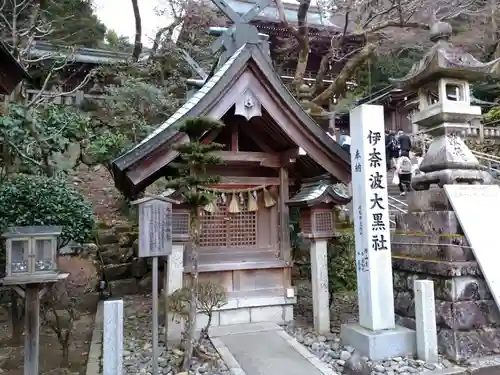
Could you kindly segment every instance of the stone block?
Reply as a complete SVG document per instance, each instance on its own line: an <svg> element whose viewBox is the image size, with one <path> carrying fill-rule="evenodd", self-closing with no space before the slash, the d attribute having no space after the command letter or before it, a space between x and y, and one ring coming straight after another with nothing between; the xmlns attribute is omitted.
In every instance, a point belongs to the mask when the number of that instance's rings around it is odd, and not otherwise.
<svg viewBox="0 0 500 375"><path fill-rule="evenodd" d="M481 271L476 261L455 261L455 262L436 260L420 259L407 256L392 256L392 263L393 269L413 273L418 273L432 275L449 277L462 276L481 276Z"/></svg>
<svg viewBox="0 0 500 375"><path fill-rule="evenodd" d="M451 288L451 301L481 300L488 300L493 299L485 280L481 277L465 276L460 277L455 277L450 280Z"/></svg>
<svg viewBox="0 0 500 375"><path fill-rule="evenodd" d="M398 325L393 329L377 331L368 330L356 323L357 324L346 324L341 326L341 336L342 344L351 346L357 350L363 355L374 361L383 360L399 356L414 355L416 352L416 336L415 331L409 329Z"/></svg>
<svg viewBox="0 0 500 375"><path fill-rule="evenodd" d="M408 207L408 212L416 212L439 211L451 211L453 210L448 200L444 189L434 189L419 191L412 191L407 195L406 200Z"/></svg>
<svg viewBox="0 0 500 375"><path fill-rule="evenodd" d="M415 233L424 233L427 235L434 235L438 236L445 235L464 235L454 211L429 211L427 212L413 212L405 213L399 212L395 214L396 222L396 231Z"/></svg>
<svg viewBox="0 0 500 375"><path fill-rule="evenodd" d="M131 268L131 263L123 263L119 264L111 264L103 266L103 270L106 280L110 281L126 279L132 277Z"/></svg>
<svg viewBox="0 0 500 375"><path fill-rule="evenodd" d="M410 257L437 260L454 261L472 261L475 259L465 237L460 235L454 236L427 235L406 233L401 233L395 232L391 234L391 247L392 255L408 256Z"/></svg>
<svg viewBox="0 0 500 375"><path fill-rule="evenodd" d="M393 283L395 291L400 291L411 292L411 286L415 279L428 280L433 280L435 287L435 295L436 299L450 302L474 300L491 300L492 296L487 286L485 281L482 277L474 276L468 276L446 277L424 274L414 274L398 270L394 270L393 275Z"/></svg>
<svg viewBox="0 0 500 375"><path fill-rule="evenodd" d="M250 308L239 308L241 309L227 310L221 310L219 313L219 325L227 325L245 323L251 323L250 316Z"/></svg>
<svg viewBox="0 0 500 375"><path fill-rule="evenodd" d="M283 306L263 306L261 307L254 307L250 308L250 320L252 323L265 322L270 322L283 323Z"/></svg>
<svg viewBox="0 0 500 375"><path fill-rule="evenodd" d="M127 295L137 294L139 291L138 285L136 279L126 279L122 280L118 280L109 282L109 287L111 291L113 297L121 297Z"/></svg>
<svg viewBox="0 0 500 375"><path fill-rule="evenodd" d="M396 314L396 324L402 326L411 330L416 330L416 322L414 318L403 316Z"/></svg>
<svg viewBox="0 0 500 375"><path fill-rule="evenodd" d="M413 292L407 291L399 291L394 293L394 303L395 313L407 317L415 317L414 303Z"/></svg>
<svg viewBox="0 0 500 375"><path fill-rule="evenodd" d="M438 344L440 353L450 359L456 361L462 361L470 358L484 356L493 354L500 346L500 328L486 328L464 331L459 331L443 328L438 331Z"/></svg>
<svg viewBox="0 0 500 375"><path fill-rule="evenodd" d="M483 300L481 301L463 301L453 302L439 301L436 305L436 318L437 324L441 327L457 330L471 330L490 326L495 327L500 327L500 314L494 300Z"/></svg>

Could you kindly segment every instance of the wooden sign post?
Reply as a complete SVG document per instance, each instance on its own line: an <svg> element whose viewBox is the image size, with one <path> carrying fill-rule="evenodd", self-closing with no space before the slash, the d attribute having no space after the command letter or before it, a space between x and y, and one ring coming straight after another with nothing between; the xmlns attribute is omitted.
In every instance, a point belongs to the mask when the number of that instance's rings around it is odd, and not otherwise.
<svg viewBox="0 0 500 375"><path fill-rule="evenodd" d="M158 257L166 257L170 255L172 251L172 203L177 203L176 201L160 196L146 197L131 203L139 206L139 258L152 257L152 346L153 350L152 355L152 375L158 375Z"/></svg>

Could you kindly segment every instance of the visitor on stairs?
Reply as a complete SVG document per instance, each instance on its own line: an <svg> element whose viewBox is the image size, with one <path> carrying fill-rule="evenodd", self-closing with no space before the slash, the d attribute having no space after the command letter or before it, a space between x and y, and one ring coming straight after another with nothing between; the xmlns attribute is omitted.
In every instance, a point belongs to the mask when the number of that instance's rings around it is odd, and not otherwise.
<svg viewBox="0 0 500 375"><path fill-rule="evenodd" d="M409 157L412 146L410 137L406 134L404 133L402 129L400 129L398 133L398 141L400 148L400 157L405 156Z"/></svg>
<svg viewBox="0 0 500 375"><path fill-rule="evenodd" d="M399 145L394 132L386 132L385 142L386 148L386 153L387 169L388 171L392 169L397 163L397 160L399 156Z"/></svg>
<svg viewBox="0 0 500 375"><path fill-rule="evenodd" d="M396 172L395 172L398 176L399 181L398 185L401 193L400 195L403 196L411 190L412 166L411 161L408 156L401 156L398 161L396 168Z"/></svg>
<svg viewBox="0 0 500 375"><path fill-rule="evenodd" d="M350 153L351 141L351 137L347 134L345 134L342 141L341 146L346 152Z"/></svg>
<svg viewBox="0 0 500 375"><path fill-rule="evenodd" d="M421 151L415 151L414 156L415 160L413 161L412 162L412 176L423 174L424 173L420 171L420 165L423 159Z"/></svg>

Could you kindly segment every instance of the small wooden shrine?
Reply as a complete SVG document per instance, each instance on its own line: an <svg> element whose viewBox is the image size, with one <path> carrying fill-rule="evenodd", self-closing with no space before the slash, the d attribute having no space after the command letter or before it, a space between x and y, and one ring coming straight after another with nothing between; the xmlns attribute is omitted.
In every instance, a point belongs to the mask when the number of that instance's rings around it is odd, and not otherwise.
<svg viewBox="0 0 500 375"><path fill-rule="evenodd" d="M29 79L29 75L27 73L9 51L7 46L4 42L0 41L0 94L3 95L10 94L21 80L24 78Z"/></svg>
<svg viewBox="0 0 500 375"><path fill-rule="evenodd" d="M221 309L213 321L213 325L257 321L281 321L292 320L295 297L291 282L291 253L288 202L291 196L290 191L296 190L305 179L327 175L332 183L350 182L350 156L314 122L285 87L273 68L266 42L259 39L257 28L240 20L232 34L226 36L225 51L214 74L208 77L203 86L169 119L139 144L113 162L113 172L116 186L125 194L134 195L159 178L168 177L169 168L179 155L174 146L182 142L189 142L189 136L176 130L185 117L205 116L222 120L227 126L206 133L203 141L224 144L225 148L217 153L225 164L209 168L209 172L221 177L221 184L201 187L216 193L217 202L203 209L199 263L200 279L211 279L224 285L228 291L229 303ZM172 226L175 253L177 247L182 246L184 255L180 262L186 277L190 267L188 252L189 211L182 203L173 207ZM176 191L170 197L182 198Z"/></svg>

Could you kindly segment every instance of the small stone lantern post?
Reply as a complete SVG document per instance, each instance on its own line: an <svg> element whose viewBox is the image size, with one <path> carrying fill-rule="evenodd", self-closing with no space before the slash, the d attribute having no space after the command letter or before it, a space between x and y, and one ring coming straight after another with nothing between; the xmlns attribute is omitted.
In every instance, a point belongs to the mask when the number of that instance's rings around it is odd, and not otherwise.
<svg viewBox="0 0 500 375"><path fill-rule="evenodd" d="M25 326L24 375L38 375L39 345L39 330L40 320L39 316L40 300L47 287L42 285L64 280L69 274L59 272L57 263L58 237L62 231L62 227L54 226L27 226L25 227L10 227L3 235L6 240L6 276L2 281L3 285L12 286L25 300Z"/></svg>
<svg viewBox="0 0 500 375"><path fill-rule="evenodd" d="M312 285L313 301L314 328L316 332L323 334L330 333L330 316L329 295L327 245L329 240L335 236L335 205L344 205L350 201L346 187L340 184L332 185L331 181L323 176L319 179L307 180L301 187L298 193L287 202L288 207L300 208L300 225L302 238L310 240L311 281Z"/></svg>

